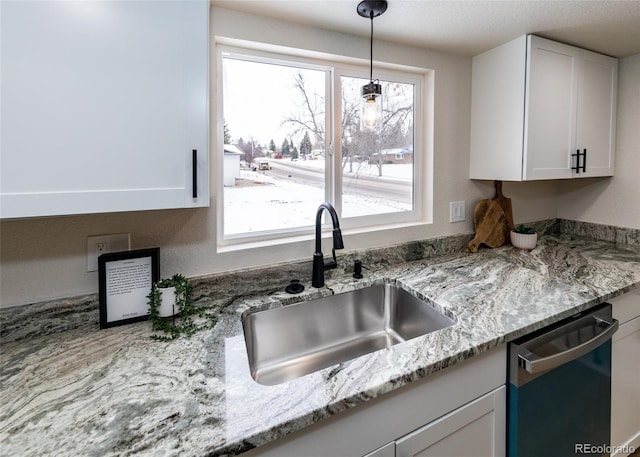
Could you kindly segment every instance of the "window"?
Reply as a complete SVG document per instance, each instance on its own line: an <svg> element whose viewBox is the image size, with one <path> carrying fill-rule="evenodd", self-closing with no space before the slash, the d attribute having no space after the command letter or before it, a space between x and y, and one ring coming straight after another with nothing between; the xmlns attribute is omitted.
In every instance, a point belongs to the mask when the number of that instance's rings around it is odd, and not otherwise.
<svg viewBox="0 0 640 457"><path fill-rule="evenodd" d="M329 201L335 206L343 227L350 228L420 220L421 197L419 189L420 145L415 126L420 117L421 74L412 72L374 71L383 89L383 128L378 134L360 131L360 89L368 80L368 65L355 66L221 47L218 52L222 94L219 109L224 132L223 187L218 194L224 240L272 238L286 236L309 230L315 223L315 213L320 202Z"/></svg>

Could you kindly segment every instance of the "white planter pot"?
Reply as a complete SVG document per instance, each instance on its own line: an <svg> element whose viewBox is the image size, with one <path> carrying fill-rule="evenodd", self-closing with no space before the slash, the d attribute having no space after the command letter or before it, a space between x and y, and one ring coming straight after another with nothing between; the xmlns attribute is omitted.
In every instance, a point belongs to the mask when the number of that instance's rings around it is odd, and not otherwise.
<svg viewBox="0 0 640 457"><path fill-rule="evenodd" d="M158 307L159 317L169 317L174 315L178 313L178 310L175 304L176 300L176 292L175 287L168 287L166 288L159 288L160 296L161 299L159 309Z"/></svg>
<svg viewBox="0 0 640 457"><path fill-rule="evenodd" d="M511 231L510 233L510 237L512 245L517 248L530 250L535 248L537 243L537 233L531 234L524 234Z"/></svg>

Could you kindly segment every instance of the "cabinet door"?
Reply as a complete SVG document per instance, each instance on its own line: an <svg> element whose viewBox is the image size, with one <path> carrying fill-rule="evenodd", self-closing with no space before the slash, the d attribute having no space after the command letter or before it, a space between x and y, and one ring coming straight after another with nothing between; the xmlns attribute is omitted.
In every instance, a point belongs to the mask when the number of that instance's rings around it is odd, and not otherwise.
<svg viewBox="0 0 640 457"><path fill-rule="evenodd" d="M578 85L576 149L582 151L586 150L586 157L585 170L573 174L577 177L612 176L614 172L615 128L616 103L617 99L617 59L583 50L580 65Z"/></svg>
<svg viewBox="0 0 640 457"><path fill-rule="evenodd" d="M568 178L572 177L570 152L575 150L577 89L577 78L579 49L573 47L534 36L528 36L529 51L527 57L527 81L524 143L523 180Z"/></svg>
<svg viewBox="0 0 640 457"><path fill-rule="evenodd" d="M640 448L640 387L638 381L640 370L640 289L636 289L609 300L613 306L613 317L619 320L620 326L612 339L612 355L611 444L614 451L613 456L627 456L632 446L636 449Z"/></svg>
<svg viewBox="0 0 640 457"><path fill-rule="evenodd" d="M506 400L506 387L502 387L450 413L401 439L396 441L396 457L458 457L473 456L478 457L505 456Z"/></svg>
<svg viewBox="0 0 640 457"><path fill-rule="evenodd" d="M0 2L2 61L0 217L5 218L203 206L209 205L208 164L208 0L178 2ZM196 190L194 199L193 149L197 151Z"/></svg>
<svg viewBox="0 0 640 457"><path fill-rule="evenodd" d="M620 326L613 338L612 351L612 358L611 439L611 446L617 451L614 456L625 456L630 453L624 451L624 447L640 448L640 385L638 381L640 370L640 316Z"/></svg>

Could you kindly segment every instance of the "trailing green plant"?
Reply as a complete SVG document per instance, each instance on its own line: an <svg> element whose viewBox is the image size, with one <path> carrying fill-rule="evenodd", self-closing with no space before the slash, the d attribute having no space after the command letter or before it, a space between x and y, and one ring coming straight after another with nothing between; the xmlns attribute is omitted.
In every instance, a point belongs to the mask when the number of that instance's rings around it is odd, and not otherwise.
<svg viewBox="0 0 640 457"><path fill-rule="evenodd" d="M201 307L195 306L192 299L192 285L184 276L177 274L169 278L158 281L152 285L152 290L148 296L149 314L153 330L165 334L153 334L151 338L163 341L171 341L182 335L190 337L199 330L214 328L218 318L212 313ZM175 287L176 300L175 304L178 310L178 315L170 318L160 318L159 311L162 295L159 289ZM199 322L195 322L194 318L199 318Z"/></svg>
<svg viewBox="0 0 640 457"><path fill-rule="evenodd" d="M525 224L521 224L517 226L516 226L514 230L516 233L525 234L536 234L535 229L529 226L523 225Z"/></svg>

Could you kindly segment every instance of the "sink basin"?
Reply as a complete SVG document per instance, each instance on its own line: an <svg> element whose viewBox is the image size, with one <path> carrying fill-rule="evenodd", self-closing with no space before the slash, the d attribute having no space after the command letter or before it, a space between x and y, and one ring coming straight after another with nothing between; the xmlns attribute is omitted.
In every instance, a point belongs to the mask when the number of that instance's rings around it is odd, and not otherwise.
<svg viewBox="0 0 640 457"><path fill-rule="evenodd" d="M381 284L349 292L250 314L242 320L251 374L255 381L264 385L275 385L359 356L400 343L454 324L455 320L437 310L427 302L417 298L398 286L389 284Z"/></svg>

